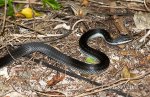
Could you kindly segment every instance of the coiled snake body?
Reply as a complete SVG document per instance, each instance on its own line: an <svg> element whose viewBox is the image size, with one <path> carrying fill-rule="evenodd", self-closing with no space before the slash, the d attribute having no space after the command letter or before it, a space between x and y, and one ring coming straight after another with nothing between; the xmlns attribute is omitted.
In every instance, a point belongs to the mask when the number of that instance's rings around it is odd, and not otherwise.
<svg viewBox="0 0 150 97"><path fill-rule="evenodd" d="M91 73L96 73L101 71L107 68L108 67L110 62L109 59L104 53L94 49L88 46L87 43L90 38L100 37L104 38L105 41L110 44L114 45L126 43L132 40L127 36L123 36L115 39L112 39L107 31L103 29L92 29L86 32L86 33L82 35L79 41L79 45L82 51L86 52L87 54L92 56L98 59L100 62L96 64L91 64L85 63L71 57L64 54L52 47L46 44L39 42L35 42L23 44L21 46L14 50L10 52L11 54L12 55L8 54L4 56L5 57L0 58L0 67L6 66L6 65L10 64L13 60L21 57L24 56L28 55L34 52L39 52L44 54L50 58L51 58L67 65L68 66L70 66L79 70L82 72Z"/></svg>

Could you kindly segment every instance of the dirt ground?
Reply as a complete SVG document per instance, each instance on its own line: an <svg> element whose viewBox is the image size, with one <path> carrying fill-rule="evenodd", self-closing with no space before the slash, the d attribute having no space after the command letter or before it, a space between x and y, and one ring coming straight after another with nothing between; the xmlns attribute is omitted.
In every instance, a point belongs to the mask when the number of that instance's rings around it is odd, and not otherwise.
<svg viewBox="0 0 150 97"><path fill-rule="evenodd" d="M95 74L89 74L83 73L78 70L65 66L64 64L51 59L44 55L38 52L31 54L32 58L22 57L17 59L8 66L4 66L4 67L0 69L0 97L149 97L150 93L150 33L150 13L150 2L147 0L89 0L57 0L63 6L58 10L54 10L51 8L43 8L42 3L38 0L30 3L31 9L37 10L35 11L42 13L42 16L32 18L28 19L27 18L18 16L14 17L6 16L5 9L6 6L0 8L0 28L1 32L0 41L0 57L3 57L7 53L11 54L10 52L18 47L22 44L30 42L43 42L55 48L65 54L81 61L86 62L87 57L84 53L80 52L79 41L81 35L90 29L95 29L97 28L106 29L114 39L120 35L129 35L132 39L132 41L125 44L113 46L105 42L105 40L101 38L96 38L91 40L88 44L93 48L99 50L103 52L109 57L110 61L110 66L105 70L101 73ZM83 77L102 84L103 85L97 86L80 79L75 78L47 67L39 63L34 62L34 59L39 59L70 72L73 72ZM14 8L16 8L17 4L23 4L23 7L30 4L28 1L19 1L14 0ZM118 90L126 94L126 96L121 95L115 92L108 91L107 89L113 89Z"/></svg>

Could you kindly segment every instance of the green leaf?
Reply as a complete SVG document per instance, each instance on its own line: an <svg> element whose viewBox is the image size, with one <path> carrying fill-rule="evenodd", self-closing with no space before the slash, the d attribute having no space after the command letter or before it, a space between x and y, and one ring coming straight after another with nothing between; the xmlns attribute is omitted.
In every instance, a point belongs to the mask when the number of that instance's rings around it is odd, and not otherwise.
<svg viewBox="0 0 150 97"><path fill-rule="evenodd" d="M92 57L87 57L85 61L87 63L95 64L96 63L96 59Z"/></svg>
<svg viewBox="0 0 150 97"><path fill-rule="evenodd" d="M4 0L0 0L0 7L5 5L5 1Z"/></svg>
<svg viewBox="0 0 150 97"><path fill-rule="evenodd" d="M14 12L13 5L12 1L14 0L7 0L6 2L8 6L7 11L7 15L9 16L13 16ZM5 0L0 0L0 7L4 6L5 4Z"/></svg>
<svg viewBox="0 0 150 97"><path fill-rule="evenodd" d="M13 7L12 0L8 0L8 6L7 15L9 16L13 16L14 15L14 11Z"/></svg>
<svg viewBox="0 0 150 97"><path fill-rule="evenodd" d="M51 7L56 10L59 10L61 6L56 0L42 0L44 6L49 5Z"/></svg>

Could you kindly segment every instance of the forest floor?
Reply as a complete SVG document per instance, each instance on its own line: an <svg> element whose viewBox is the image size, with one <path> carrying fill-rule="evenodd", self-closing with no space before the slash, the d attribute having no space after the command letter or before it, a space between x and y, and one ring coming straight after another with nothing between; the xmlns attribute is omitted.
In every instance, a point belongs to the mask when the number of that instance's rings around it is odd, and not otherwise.
<svg viewBox="0 0 150 97"><path fill-rule="evenodd" d="M11 65L2 67L0 70L0 97L76 97L137 97L149 97L150 93L150 33L150 2L147 0L89 0L56 0L61 4L61 8L59 10L55 10L49 7L43 8L43 4L38 0L29 0L19 1L14 0L13 3L14 9L16 9L20 6L17 12L30 5L30 7L42 15L32 18L27 18L15 12L15 17L7 16L6 6L0 7L0 28L1 32L0 41L0 57L3 57L7 53L11 54L12 50L18 47L22 44L30 42L43 42L55 48L61 52L81 61L86 62L92 59L80 52L79 44L78 42L82 34L91 29L95 29L97 28L106 29L114 39L120 35L129 35L132 39L132 41L125 44L113 46L107 43L101 38L97 38L90 40L89 45L93 48L99 50L103 52L109 57L110 61L110 65L106 70L101 73L95 74L86 74L68 67L63 64L51 59L47 58L47 56L37 52L31 54L32 58L23 57L16 59ZM62 73L52 69L45 66L40 62L38 63L34 62L34 59L39 59L70 72L72 72L80 76L90 80L101 84L99 87L93 84L77 78L71 76L66 73ZM113 89L126 93L122 95L107 89Z"/></svg>

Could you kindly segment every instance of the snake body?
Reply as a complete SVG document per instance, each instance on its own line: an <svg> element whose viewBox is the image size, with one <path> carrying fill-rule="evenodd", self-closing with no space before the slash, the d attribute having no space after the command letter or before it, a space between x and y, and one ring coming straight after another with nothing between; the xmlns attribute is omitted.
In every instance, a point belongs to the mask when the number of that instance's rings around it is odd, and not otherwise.
<svg viewBox="0 0 150 97"><path fill-rule="evenodd" d="M121 37L114 39L112 39L108 32L106 30L102 29L91 29L82 35L79 41L79 45L82 51L86 52L87 54L92 56L96 58L100 61L99 63L92 65L94 64L89 64L78 60L64 54L57 50L53 47L43 43L39 42L34 42L23 44L21 46L14 50L10 52L12 54L8 54L0 58L0 67L3 67L9 64L15 60L13 59L17 59L23 56L29 55L30 54L34 52L39 52L55 60L65 64L68 66L72 67L81 71L81 72L92 73L97 73L106 69L109 65L110 61L106 54L105 54L102 52L94 49L88 46L87 43L89 39L97 37L102 37L108 43L114 45L126 43L130 41L130 38L126 36Z"/></svg>

